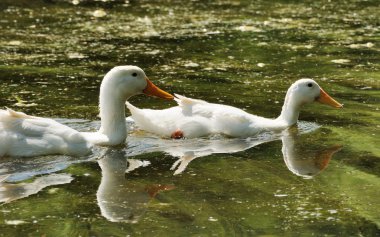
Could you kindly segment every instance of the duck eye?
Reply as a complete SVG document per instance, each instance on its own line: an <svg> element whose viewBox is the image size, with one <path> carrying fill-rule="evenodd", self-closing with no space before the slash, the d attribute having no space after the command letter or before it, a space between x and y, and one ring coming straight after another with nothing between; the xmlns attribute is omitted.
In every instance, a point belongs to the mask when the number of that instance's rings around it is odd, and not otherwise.
<svg viewBox="0 0 380 237"><path fill-rule="evenodd" d="M132 76L135 77L137 76L137 73L132 73Z"/></svg>
<svg viewBox="0 0 380 237"><path fill-rule="evenodd" d="M307 85L308 87L312 87L314 85L312 83L308 83Z"/></svg>

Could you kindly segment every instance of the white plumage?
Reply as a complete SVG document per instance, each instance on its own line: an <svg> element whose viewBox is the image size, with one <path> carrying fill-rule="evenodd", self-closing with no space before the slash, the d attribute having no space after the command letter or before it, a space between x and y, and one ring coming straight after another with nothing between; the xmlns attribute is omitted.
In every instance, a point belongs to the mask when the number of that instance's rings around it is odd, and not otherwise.
<svg viewBox="0 0 380 237"><path fill-rule="evenodd" d="M335 101L322 90L316 82L310 79L301 79L294 83L289 89L286 95L284 105L281 113L279 117L275 119L270 119L250 114L240 109L226 105L209 103L205 101L189 98L179 95L175 95L178 106L162 110L140 109L127 102L127 106L131 113L131 117L140 129L166 137L176 137L177 132L180 137L192 138L205 136L213 134L222 134L233 137L246 137L253 136L263 131L271 131L282 130L296 123L298 118L301 107L306 103L310 103L316 100L338 108L343 106Z"/></svg>
<svg viewBox="0 0 380 237"><path fill-rule="evenodd" d="M79 155L83 155L89 152L90 145L81 133L69 127L50 119L38 117L30 116L20 112L16 112L10 109L5 110L0 110L0 157L7 155L14 156L35 156L47 154L58 154Z"/></svg>
<svg viewBox="0 0 380 237"><path fill-rule="evenodd" d="M5 156L35 156L51 154L63 154L80 156L90 152L90 148L94 145L117 145L125 142L127 134L125 120L125 103L128 98L134 95L142 93L153 95L167 99L173 99L173 96L159 89L150 82L141 68L134 66L119 66L114 68L107 73L102 81L100 89L99 103L101 122L101 126L98 132L79 132L65 125L59 123L51 119L31 116L10 109L4 110L0 110L0 157Z"/></svg>

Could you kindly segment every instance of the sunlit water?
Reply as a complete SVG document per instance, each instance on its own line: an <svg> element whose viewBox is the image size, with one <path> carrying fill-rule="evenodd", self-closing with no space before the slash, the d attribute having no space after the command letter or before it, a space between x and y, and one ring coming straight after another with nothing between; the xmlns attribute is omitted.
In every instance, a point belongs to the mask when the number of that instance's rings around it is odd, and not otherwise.
<svg viewBox="0 0 380 237"><path fill-rule="evenodd" d="M306 77L313 78L331 95L346 106L341 111L319 105L311 105L302 110L298 126L277 134L266 133L249 139L234 139L217 136L199 139L169 140L131 128L125 145L112 148L98 147L87 157L48 156L31 158L0 158L0 236L186 236L297 235L366 236L379 236L380 204L378 193L380 189L379 110L379 61L380 7L377 1L305 1L301 3L290 1L178 1L50 1L2 0L0 4L1 19L0 24L0 107L5 106L31 114L54 118L81 131L95 130L99 127L97 106L99 85L103 74L115 65L134 64L142 67L153 81L165 90L212 102L228 104L265 117L276 117L280 111L287 87L295 80ZM175 104L140 95L130 99L135 106L147 108L166 108Z"/></svg>

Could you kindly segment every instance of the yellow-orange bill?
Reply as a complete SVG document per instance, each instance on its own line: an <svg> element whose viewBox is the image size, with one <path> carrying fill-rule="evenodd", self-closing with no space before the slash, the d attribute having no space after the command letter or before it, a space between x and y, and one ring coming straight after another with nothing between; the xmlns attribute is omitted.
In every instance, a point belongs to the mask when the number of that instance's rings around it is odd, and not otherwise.
<svg viewBox="0 0 380 237"><path fill-rule="evenodd" d="M146 88L143 90L143 94L144 93L151 96L156 96L161 98L170 100L174 99L174 96L162 90L156 86L147 78L146 77L147 84Z"/></svg>
<svg viewBox="0 0 380 237"><path fill-rule="evenodd" d="M336 108L343 108L343 105L338 102L331 97L321 88L320 91L320 95L317 99L318 102L329 105Z"/></svg>
<svg viewBox="0 0 380 237"><path fill-rule="evenodd" d="M151 198L153 198L161 191L167 191L172 190L176 188L174 185L169 185L153 184L154 185L150 185L146 186L145 190L146 190Z"/></svg>
<svg viewBox="0 0 380 237"><path fill-rule="evenodd" d="M317 153L315 161L316 166L321 170L325 169L333 155L341 150L343 146L341 145L335 145L325 150L318 153Z"/></svg>

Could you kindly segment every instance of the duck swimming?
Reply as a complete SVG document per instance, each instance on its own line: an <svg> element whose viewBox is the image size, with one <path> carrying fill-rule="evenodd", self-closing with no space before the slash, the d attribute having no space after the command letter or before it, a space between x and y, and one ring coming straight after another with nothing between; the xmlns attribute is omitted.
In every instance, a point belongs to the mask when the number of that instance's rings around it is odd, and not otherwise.
<svg viewBox="0 0 380 237"><path fill-rule="evenodd" d="M297 123L301 108L306 104L316 101L329 105L336 108L341 108L344 106L331 98L313 79L300 79L291 85L287 92L281 113L276 119L270 119L250 114L238 108L226 105L209 103L202 100L193 99L178 95L177 94L175 100L178 104L178 106L162 110L140 109L127 102L127 106L131 113L131 117L126 120L133 120L140 129L165 137L180 138L192 138L205 136L213 134L221 134L232 137L246 137L253 136L264 131L280 131Z"/></svg>
<svg viewBox="0 0 380 237"><path fill-rule="evenodd" d="M51 119L27 115L21 112L17 112L10 109L4 110L0 110L0 157L5 156L36 156L52 154L81 155L88 153L93 145L112 146L124 143L127 135L125 120L125 103L131 96L142 93L167 99L173 99L173 96L155 86L147 77L142 69L136 66L117 66L110 70L104 77L100 87L99 106L100 110L101 126L97 132L79 132L69 127Z"/></svg>

